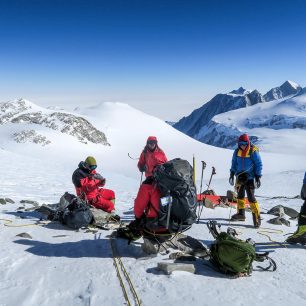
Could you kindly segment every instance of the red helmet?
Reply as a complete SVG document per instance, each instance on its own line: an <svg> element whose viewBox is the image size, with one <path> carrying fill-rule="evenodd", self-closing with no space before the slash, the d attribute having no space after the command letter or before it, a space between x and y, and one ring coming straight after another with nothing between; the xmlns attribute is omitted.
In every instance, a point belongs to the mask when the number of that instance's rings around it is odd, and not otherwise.
<svg viewBox="0 0 306 306"><path fill-rule="evenodd" d="M248 135L247 134L243 134L239 137L238 142L249 142L250 141Z"/></svg>
<svg viewBox="0 0 306 306"><path fill-rule="evenodd" d="M148 142L152 142L155 141L157 144L157 138L154 136L149 136L147 140L147 144Z"/></svg>

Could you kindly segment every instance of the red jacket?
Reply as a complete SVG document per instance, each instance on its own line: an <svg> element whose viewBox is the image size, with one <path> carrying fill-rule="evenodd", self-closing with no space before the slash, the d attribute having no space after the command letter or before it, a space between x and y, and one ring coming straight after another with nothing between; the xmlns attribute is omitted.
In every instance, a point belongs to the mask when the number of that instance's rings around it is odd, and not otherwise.
<svg viewBox="0 0 306 306"><path fill-rule="evenodd" d="M136 218L142 218L144 214L146 218L154 218L158 216L159 204L159 202L161 197L161 193L157 186L154 184L142 184L139 189L137 196L134 203L134 213Z"/></svg>
<svg viewBox="0 0 306 306"><path fill-rule="evenodd" d="M99 194L99 187L103 187L105 184L105 179L102 180L95 178L95 174L97 174L95 170L91 170L87 168L85 163L81 162L80 163L78 169L75 170L72 176L72 180L75 186L77 195L81 197L82 199L83 195L85 195L87 200L89 201L94 200L96 199L98 194Z"/></svg>
<svg viewBox="0 0 306 306"><path fill-rule="evenodd" d="M146 166L145 171L145 176L147 177L152 176L152 173L155 167L156 166L164 163L167 162L167 158L164 152L157 145L155 149L152 153L146 146L145 148L141 154L138 163L138 167L141 172L145 165Z"/></svg>

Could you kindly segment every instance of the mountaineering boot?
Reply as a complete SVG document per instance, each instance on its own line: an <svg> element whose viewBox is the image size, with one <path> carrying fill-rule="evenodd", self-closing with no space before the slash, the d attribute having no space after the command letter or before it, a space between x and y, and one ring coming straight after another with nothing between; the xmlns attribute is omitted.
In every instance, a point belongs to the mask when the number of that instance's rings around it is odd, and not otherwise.
<svg viewBox="0 0 306 306"><path fill-rule="evenodd" d="M232 216L231 219L233 221L245 221L245 200L243 199L238 199L237 202L237 213Z"/></svg>
<svg viewBox="0 0 306 306"><path fill-rule="evenodd" d="M250 207L252 212L253 222L255 228L259 228L261 224L260 212L258 203L257 201L255 202L250 202Z"/></svg>
<svg viewBox="0 0 306 306"><path fill-rule="evenodd" d="M306 225L301 225L300 227L299 225L297 231L286 239L286 242L290 244L295 244L299 243L305 245L306 245Z"/></svg>
<svg viewBox="0 0 306 306"><path fill-rule="evenodd" d="M245 221L246 217L245 219L245 209L239 209L237 213L233 215L232 214L231 221Z"/></svg>

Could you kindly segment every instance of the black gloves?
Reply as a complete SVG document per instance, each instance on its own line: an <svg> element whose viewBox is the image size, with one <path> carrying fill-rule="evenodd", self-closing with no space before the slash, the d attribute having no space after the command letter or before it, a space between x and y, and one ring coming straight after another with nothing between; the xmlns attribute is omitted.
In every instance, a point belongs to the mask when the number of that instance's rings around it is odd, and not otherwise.
<svg viewBox="0 0 306 306"><path fill-rule="evenodd" d="M104 185L106 180L105 179L103 176L98 173L95 174L91 177L95 180L101 181L99 182L101 183L99 184Z"/></svg>
<svg viewBox="0 0 306 306"><path fill-rule="evenodd" d="M261 177L257 175L255 175L255 184L256 188L260 188L261 184L261 179L260 181Z"/></svg>
<svg viewBox="0 0 306 306"><path fill-rule="evenodd" d="M229 183L232 187L234 184L234 172L231 172L230 175L229 179Z"/></svg>

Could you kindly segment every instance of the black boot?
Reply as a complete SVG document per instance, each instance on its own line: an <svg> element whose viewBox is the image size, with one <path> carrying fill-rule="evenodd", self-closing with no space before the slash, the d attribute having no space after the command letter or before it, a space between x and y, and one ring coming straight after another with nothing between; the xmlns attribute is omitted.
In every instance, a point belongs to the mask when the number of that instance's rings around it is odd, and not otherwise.
<svg viewBox="0 0 306 306"><path fill-rule="evenodd" d="M261 221L260 214L258 215L254 213L252 213L253 222L254 226L254 228L259 228L261 224Z"/></svg>
<svg viewBox="0 0 306 306"><path fill-rule="evenodd" d="M245 219L245 209L239 209L237 213L233 215L232 214L231 221L245 221L246 217Z"/></svg>

